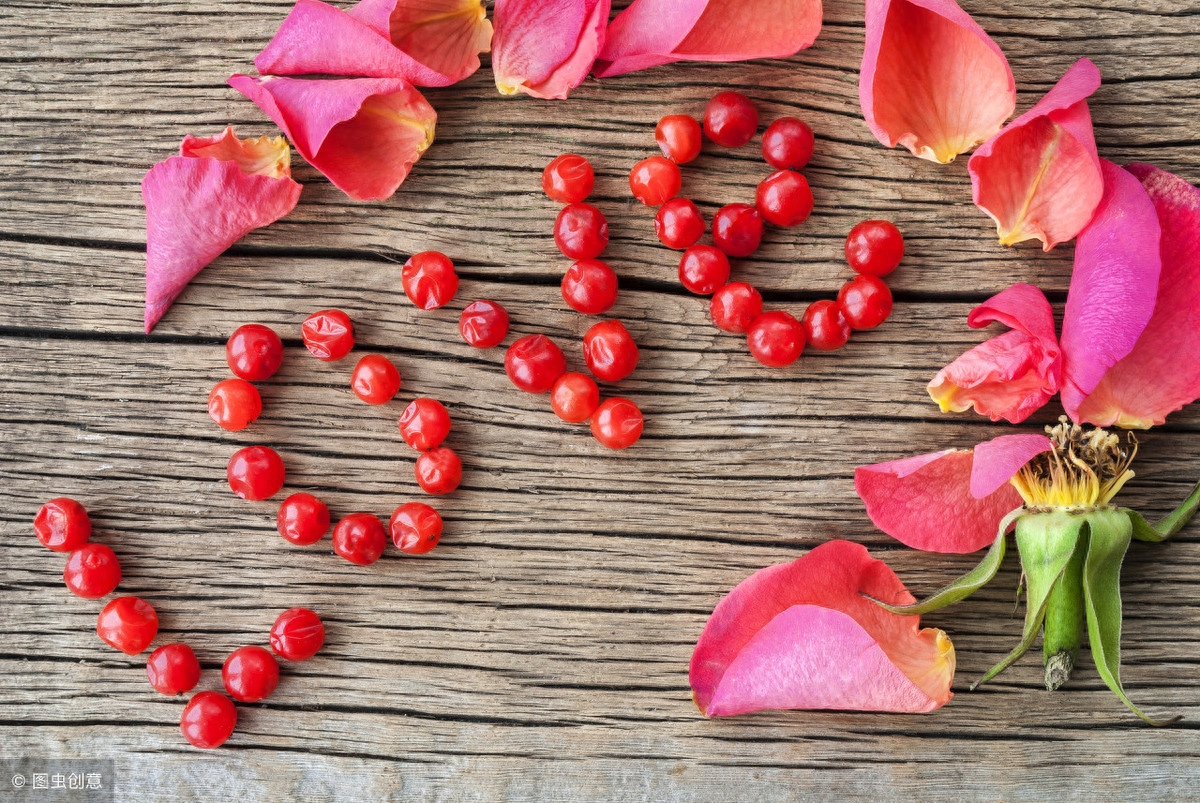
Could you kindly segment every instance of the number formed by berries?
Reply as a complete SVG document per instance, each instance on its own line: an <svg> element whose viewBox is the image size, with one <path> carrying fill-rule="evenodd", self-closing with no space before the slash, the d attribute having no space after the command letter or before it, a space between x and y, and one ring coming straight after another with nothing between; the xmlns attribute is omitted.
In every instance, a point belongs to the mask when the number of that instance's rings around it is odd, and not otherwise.
<svg viewBox="0 0 1200 803"><path fill-rule="evenodd" d="M785 311L778 310L761 313L751 324L747 334L747 340L750 352L761 363L769 367L784 367L796 361L802 353L805 342L804 328L796 318Z"/></svg>
<svg viewBox="0 0 1200 803"><path fill-rule="evenodd" d="M158 633L158 619L155 609L148 603L138 597L126 596L113 599L101 610L97 622L97 633L101 639L116 649L129 655L138 654L148 647Z"/></svg>
<svg viewBox="0 0 1200 803"><path fill-rule="evenodd" d="M34 519L34 527L35 535L42 544L53 551L60 552L70 552L85 544L90 537L92 530L90 519L84 507L77 501L64 497L58 497L50 500L42 505Z"/></svg>
<svg viewBox="0 0 1200 803"><path fill-rule="evenodd" d="M98 598L108 595L118 586L122 576L120 563L112 549L105 545L93 542L85 544L69 554L63 573L64 582L71 592L83 598Z"/></svg>
<svg viewBox="0 0 1200 803"><path fill-rule="evenodd" d="M658 206L677 195L681 187L682 179L680 169L676 163L662 156L652 156L635 164L630 173L629 180L630 189L635 198L647 206Z"/></svg>
<svg viewBox="0 0 1200 803"><path fill-rule="evenodd" d="M799 119L791 117L783 117L772 122L763 134L762 143L762 150L765 161L778 170L799 170L807 165L812 156L814 148L814 135L811 127Z"/></svg>
<svg viewBox="0 0 1200 803"><path fill-rule="evenodd" d="M561 349L545 335L533 334L518 339L507 350L505 360L505 370L510 380L516 387L527 392L538 394L549 391L553 384L566 370L566 359Z"/></svg>
<svg viewBox="0 0 1200 803"><path fill-rule="evenodd" d="M566 205L559 213L554 224L554 241L564 255L573 260L597 258L606 248L609 237L607 220L598 208L587 203L577 202Z"/></svg>
<svg viewBox="0 0 1200 803"><path fill-rule="evenodd" d="M386 534L382 522L375 516L369 513L361 512L348 515L340 520L334 528L332 539L334 552L352 563L363 566L372 564L383 554L386 544Z"/></svg>
<svg viewBox="0 0 1200 803"><path fill-rule="evenodd" d="M817 300L809 305L801 319L807 343L819 351L830 351L838 349L847 343L851 334L851 327L837 302L829 299Z"/></svg>
<svg viewBox="0 0 1200 803"><path fill-rule="evenodd" d="M249 703L258 702L270 696L278 685L280 672L278 663L272 654L264 648L252 645L238 648L229 655L222 667L222 679L225 689L232 698L240 702Z"/></svg>
<svg viewBox="0 0 1200 803"><path fill-rule="evenodd" d="M169 696L175 696L189 691L197 685L200 679L201 669L199 662L193 650L185 644L174 643L159 647L150 654L146 667L147 676L150 684L159 693Z"/></svg>
<svg viewBox="0 0 1200 803"><path fill-rule="evenodd" d="M550 199L563 204L575 203L585 200L590 194L594 185L594 171L588 160L581 156L569 153L558 156L549 163L543 171L542 182L543 190Z"/></svg>
<svg viewBox="0 0 1200 803"><path fill-rule="evenodd" d="M369 404L378 405L388 402L399 392L401 385L401 376L394 364L383 355L369 354L361 358L354 368L351 378L351 386L355 394L363 401Z"/></svg>
<svg viewBox="0 0 1200 803"><path fill-rule="evenodd" d="M239 378L230 378L217 383L210 392L208 399L208 411L211 418L220 427L229 431L242 431L258 418L262 411L261 397L257 389L247 381Z"/></svg>
<svg viewBox="0 0 1200 803"><path fill-rule="evenodd" d="M858 224L851 229L845 244L845 253L847 261L857 273L879 277L888 275L897 267L903 258L904 252L903 236L896 226L888 221L880 220L868 220Z"/></svg>
<svg viewBox="0 0 1200 803"><path fill-rule="evenodd" d="M688 248L681 257L678 272L679 281L688 291L700 295L708 295L714 293L726 284L730 276L731 269L729 261L724 252L714 246L704 245L695 245Z"/></svg>
<svg viewBox="0 0 1200 803"><path fill-rule="evenodd" d="M814 201L810 187L803 175L789 170L781 170L774 173L759 184L756 191L756 208L764 219L773 225L781 227L791 227L803 223L812 212Z"/></svg>
<svg viewBox="0 0 1200 803"><path fill-rule="evenodd" d="M561 291L564 301L573 309L584 314L594 315L601 314L611 308L615 303L618 293L618 279L616 273L605 263L597 259L580 259L572 264L565 273L561 285Z"/></svg>
<svg viewBox="0 0 1200 803"><path fill-rule="evenodd" d="M456 490L461 482L463 470L461 460L456 453L448 447L442 446L420 454L415 464L415 475L418 483L425 492L434 495L444 495Z"/></svg>
<svg viewBox="0 0 1200 803"><path fill-rule="evenodd" d="M713 244L728 256L737 258L749 256L757 250L761 242L764 228L762 217L754 206L741 203L725 205L714 214L712 226Z"/></svg>
<svg viewBox="0 0 1200 803"><path fill-rule="evenodd" d="M322 361L336 361L345 357L353 348L355 344L354 326L348 315L341 310L329 309L313 313L301 324L301 336L306 347L313 356Z"/></svg>
<svg viewBox="0 0 1200 803"><path fill-rule="evenodd" d="M203 749L213 749L225 743L233 733L237 719L236 707L228 697L217 692L205 691L198 693L191 698L182 712L180 724L182 733L187 741L195 747Z"/></svg>
<svg viewBox="0 0 1200 803"><path fill-rule="evenodd" d="M285 466L277 452L267 446L250 446L239 450L232 456L227 466L227 478L231 489L238 497L251 501L259 501L267 499L282 489L285 481Z"/></svg>
<svg viewBox="0 0 1200 803"><path fill-rule="evenodd" d="M706 225L699 208L691 200L683 198L674 198L665 202L659 209L655 217L655 232L661 242L670 249L684 249L696 243L704 233Z"/></svg>
<svg viewBox="0 0 1200 803"><path fill-rule="evenodd" d="M286 660L295 661L307 660L315 655L323 645L326 633L323 623L317 614L310 609L297 607L285 611L278 616L270 632L270 646L275 653Z"/></svg>
<svg viewBox="0 0 1200 803"><path fill-rule="evenodd" d="M622 323L616 320L608 320L593 325L585 334L583 340L584 357L589 370L600 380L608 382L617 382L626 377L636 368L639 357L639 351L632 337Z"/></svg>
<svg viewBox="0 0 1200 803"><path fill-rule="evenodd" d="M461 313L459 323L459 332L464 341L473 347L482 349L495 347L503 341L509 331L510 319L504 307L497 302L489 300L477 300L467 305Z"/></svg>
<svg viewBox="0 0 1200 803"><path fill-rule="evenodd" d="M644 424L643 416L639 408L630 400L618 397L605 400L596 410L591 420L591 430L595 438L605 447L616 450L624 449L634 444L641 436Z"/></svg>
<svg viewBox="0 0 1200 803"><path fill-rule="evenodd" d="M445 406L433 398L417 398L406 407L399 420L399 428L402 439L412 448L423 452L439 447L448 435L452 426L450 416Z"/></svg>
<svg viewBox="0 0 1200 803"><path fill-rule="evenodd" d="M402 270L402 286L406 295L418 309L429 310L440 308L450 301L457 292L459 281L453 263L445 254L435 251L426 251L415 254L407 260Z"/></svg>
<svg viewBox="0 0 1200 803"><path fill-rule="evenodd" d="M699 156L702 144L702 132L700 124L693 118L687 115L668 115L660 118L655 131L655 138L664 156L677 164L684 164L692 161Z"/></svg>
<svg viewBox="0 0 1200 803"><path fill-rule="evenodd" d="M860 274L844 284L838 294L838 305L852 329L859 330L868 330L876 327L886 320L892 311L893 301L890 290L883 280L875 276L867 274Z"/></svg>
<svg viewBox="0 0 1200 803"><path fill-rule="evenodd" d="M331 520L329 510L325 503L313 495L301 492L290 495L281 504L277 514L277 530L285 540L298 545L310 545L319 541L330 528Z"/></svg>
<svg viewBox="0 0 1200 803"><path fill-rule="evenodd" d="M596 382L586 375L576 372L569 372L562 375L555 383L550 392L551 405L554 412L559 418L569 423L582 423L590 418L600 403L600 394Z"/></svg>
<svg viewBox="0 0 1200 803"><path fill-rule="evenodd" d="M710 315L714 325L727 332L746 333L754 319L763 312L763 299L758 290L748 283L742 282L734 282L723 286L714 293L710 303Z"/></svg>
<svg viewBox="0 0 1200 803"><path fill-rule="evenodd" d="M402 552L409 554L424 554L436 547L443 532L444 522L438 511L426 504L418 502L407 502L395 509L390 520L390 530L393 543Z"/></svg>
<svg viewBox="0 0 1200 803"><path fill-rule="evenodd" d="M239 327L233 332L226 344L226 353L228 365L235 375L248 381L258 381L267 379L277 372L283 361L283 347L281 339L271 328L256 324L248 324Z"/></svg>
<svg viewBox="0 0 1200 803"><path fill-rule="evenodd" d="M718 145L729 148L739 147L749 142L756 132L758 123L758 112L753 102L739 92L725 91L714 96L708 103L704 112L703 125L704 134Z"/></svg>

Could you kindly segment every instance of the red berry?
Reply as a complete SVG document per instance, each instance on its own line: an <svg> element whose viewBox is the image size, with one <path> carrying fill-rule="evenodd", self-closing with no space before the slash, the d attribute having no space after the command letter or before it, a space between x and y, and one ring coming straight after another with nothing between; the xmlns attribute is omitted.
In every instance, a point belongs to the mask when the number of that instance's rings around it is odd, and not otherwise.
<svg viewBox="0 0 1200 803"><path fill-rule="evenodd" d="M791 117L784 117L776 120L768 126L762 137L762 150L765 161L773 167L780 170L797 170L805 167L811 158L814 147L814 137L812 129L801 120Z"/></svg>
<svg viewBox="0 0 1200 803"><path fill-rule="evenodd" d="M724 253L716 247L707 245L695 245L685 250L680 262L678 272L680 282L690 292L701 295L708 295L714 293L728 281L731 269L728 259Z"/></svg>
<svg viewBox="0 0 1200 803"><path fill-rule="evenodd" d="M522 337L509 346L505 358L505 369L509 378L516 387L529 393L543 393L549 390L557 379L566 371L566 360L560 348L545 335L535 334Z"/></svg>
<svg viewBox="0 0 1200 803"><path fill-rule="evenodd" d="M264 648L257 646L243 646L233 651L225 661L222 668L222 679L225 689L234 700L246 703L258 702L270 696L278 685L280 672L278 663L272 654Z"/></svg>
<svg viewBox="0 0 1200 803"><path fill-rule="evenodd" d="M867 274L860 274L844 284L838 294L838 305L852 329L857 330L873 329L883 322L891 313L893 301L890 289L880 278Z"/></svg>
<svg viewBox="0 0 1200 803"><path fill-rule="evenodd" d="M195 747L203 749L210 749L218 747L227 741L235 728L237 717L236 707L226 696L216 692L204 691L193 696L186 705L181 716L181 729L186 740Z"/></svg>
<svg viewBox="0 0 1200 803"><path fill-rule="evenodd" d="M655 217L655 232L662 243L671 249L683 249L696 243L704 233L706 225L700 210L692 201L682 198L674 198L665 202L659 209Z"/></svg>
<svg viewBox="0 0 1200 803"><path fill-rule="evenodd" d="M355 394L363 401L369 404L378 405L388 402L397 394L401 386L401 376L394 364L383 355L369 354L361 358L354 368L351 378L351 386Z"/></svg>
<svg viewBox="0 0 1200 803"><path fill-rule="evenodd" d="M279 369L283 358L283 345L278 335L268 327L255 324L248 324L237 328L232 334L227 342L226 353L228 365L235 375L249 381L257 381L267 379Z"/></svg>
<svg viewBox="0 0 1200 803"><path fill-rule="evenodd" d="M386 533L382 523L375 515L360 512L348 515L339 521L333 530L332 541L334 552L349 561L358 565L371 565L383 554L386 544Z"/></svg>
<svg viewBox="0 0 1200 803"><path fill-rule="evenodd" d="M600 404L592 418L591 429L594 437L604 446L611 449L625 449L637 441L642 433L644 422L642 413L632 401L622 398L610 398Z"/></svg>
<svg viewBox="0 0 1200 803"><path fill-rule="evenodd" d="M752 101L742 94L730 91L726 91L717 94L708 102L704 114L703 130L705 135L714 142L724 147L739 147L749 142L756 132L758 123L758 112Z"/></svg>
<svg viewBox="0 0 1200 803"><path fill-rule="evenodd" d="M453 263L445 254L435 251L426 251L415 254L408 259L402 270L402 285L405 293L415 306L423 310L430 310L442 307L452 299L457 291L459 282Z"/></svg>
<svg viewBox="0 0 1200 803"><path fill-rule="evenodd" d="M507 335L510 323L510 319L504 307L497 302L489 300L477 300L466 306L460 315L459 330L464 341L475 348L489 348L499 345Z"/></svg>
<svg viewBox="0 0 1200 803"><path fill-rule="evenodd" d="M853 227L846 240L845 251L846 258L852 269L859 273L879 277L890 274L899 264L904 254L904 243L902 234L892 223L882 220L868 220L860 223Z"/></svg>
<svg viewBox="0 0 1200 803"><path fill-rule="evenodd" d="M461 482L463 470L461 460L452 449L442 446L423 453L418 458L415 465L415 475L418 483L425 492L435 495L443 495L455 491Z"/></svg>
<svg viewBox="0 0 1200 803"><path fill-rule="evenodd" d="M648 206L658 206L678 194L682 181L679 167L673 162L662 156L652 156L635 164L630 173L629 182L632 193L636 199Z"/></svg>
<svg viewBox="0 0 1200 803"><path fill-rule="evenodd" d="M696 159L701 150L702 140L700 124L693 118L687 115L670 115L662 117L656 126L655 138L664 156L678 164L683 164Z"/></svg>
<svg viewBox="0 0 1200 803"><path fill-rule="evenodd" d="M774 173L758 185L756 192L756 207L761 215L767 222L780 227L789 227L798 225L808 218L813 208L813 196L807 181L803 175L789 170L781 170Z"/></svg>
<svg viewBox="0 0 1200 803"><path fill-rule="evenodd" d="M325 637L325 628L317 614L307 608L297 607L282 612L276 620L270 631L270 647L277 655L291 661L299 661L308 659L315 655L323 645Z"/></svg>
<svg viewBox="0 0 1200 803"><path fill-rule="evenodd" d="M330 309L316 312L306 318L301 327L302 340L311 354L318 359L324 361L335 361L344 358L353 348L355 344L354 326L348 315L340 310Z"/></svg>
<svg viewBox="0 0 1200 803"><path fill-rule="evenodd" d="M585 334L583 340L584 357L588 368L597 378L607 382L616 382L628 376L637 366L639 354L638 349L633 339L622 323L615 319L594 324Z"/></svg>
<svg viewBox="0 0 1200 803"><path fill-rule="evenodd" d="M418 502L407 502L395 509L390 520L390 529L393 542L400 551L409 554L424 554L436 547L440 540L444 524L441 515L429 505Z"/></svg>
<svg viewBox="0 0 1200 803"><path fill-rule="evenodd" d="M210 392L208 399L208 411L210 416L219 427L231 431L239 431L244 429L257 419L262 410L262 402L258 390L250 383L242 379L232 378L217 383Z"/></svg>
<svg viewBox="0 0 1200 803"><path fill-rule="evenodd" d="M555 201L566 204L582 201L591 193L594 185L594 171L588 160L583 157L569 153L558 156L549 163L543 171L542 186L548 197Z"/></svg>
<svg viewBox="0 0 1200 803"><path fill-rule="evenodd" d="M88 543L71 552L68 557L63 574L65 584L72 593L84 598L97 598L105 596L113 591L121 580L121 570L119 561L111 548L99 543Z"/></svg>
<svg viewBox="0 0 1200 803"><path fill-rule="evenodd" d="M573 309L585 314L601 314L611 308L616 300L618 292L618 281L616 273L605 263L597 259L582 259L573 263L564 275L561 286L561 291L565 302Z"/></svg>
<svg viewBox="0 0 1200 803"><path fill-rule="evenodd" d="M265 446L252 446L238 450L231 458L227 466L227 479L232 490L240 498L252 501L260 501L271 497L283 487L285 479L285 469L282 459L273 449Z"/></svg>
<svg viewBox="0 0 1200 803"><path fill-rule="evenodd" d="M555 414L561 419L570 423L580 423L590 418L600 401L598 388L596 382L586 375L576 372L570 372L562 375L555 383L550 393L551 406Z"/></svg>
<svg viewBox="0 0 1200 803"><path fill-rule="evenodd" d="M201 673L199 661L191 648L181 643L174 643L159 647L151 653L147 662L146 669L149 682L155 690L165 695L174 696L191 690L198 684Z"/></svg>
<svg viewBox="0 0 1200 803"><path fill-rule="evenodd" d="M805 335L803 326L794 316L784 311L771 311L763 313L754 319L748 330L747 339L750 352L761 363L770 367L784 367L796 361L801 354L805 343Z"/></svg>
<svg viewBox="0 0 1200 803"><path fill-rule="evenodd" d="M451 420L447 409L437 400L430 398L417 398L406 407L399 420L399 430L404 441L412 448L422 451L428 451L441 445L451 429Z"/></svg>
<svg viewBox="0 0 1200 803"><path fill-rule="evenodd" d="M90 537L92 529L89 517L84 507L73 499L62 497L52 499L42 505L34 519L34 529L36 537L46 547L57 552L71 552L86 543Z"/></svg>
<svg viewBox="0 0 1200 803"><path fill-rule="evenodd" d="M755 207L747 204L735 203L724 206L713 215L712 234L714 245L730 257L745 257L757 250L761 242L764 227L762 218Z"/></svg>
<svg viewBox="0 0 1200 803"><path fill-rule="evenodd" d="M714 325L725 331L737 333L745 333L754 319L762 313L763 303L762 297L758 290L748 283L737 282L724 285L714 293L710 303L710 314Z"/></svg>
<svg viewBox="0 0 1200 803"><path fill-rule="evenodd" d="M116 649L130 655L135 655L143 651L154 639L158 630L158 619L155 609L148 603L137 597L127 596L113 599L100 612L97 623L97 633L101 639Z"/></svg>
<svg viewBox="0 0 1200 803"><path fill-rule="evenodd" d="M602 253L607 245L609 237L607 221L598 208L586 203L578 202L567 205L559 213L554 224L554 237L556 244L562 253L572 259L589 259L597 257Z"/></svg>
<svg viewBox="0 0 1200 803"><path fill-rule="evenodd" d="M313 495L306 493L295 493L286 498L280 506L277 516L277 530L285 540L298 545L310 545L320 540L329 529L331 522L329 510L325 503Z"/></svg>
<svg viewBox="0 0 1200 803"><path fill-rule="evenodd" d="M836 301L826 299L814 302L808 306L802 318L806 341L817 350L822 351L836 350L846 344L851 334L851 327Z"/></svg>

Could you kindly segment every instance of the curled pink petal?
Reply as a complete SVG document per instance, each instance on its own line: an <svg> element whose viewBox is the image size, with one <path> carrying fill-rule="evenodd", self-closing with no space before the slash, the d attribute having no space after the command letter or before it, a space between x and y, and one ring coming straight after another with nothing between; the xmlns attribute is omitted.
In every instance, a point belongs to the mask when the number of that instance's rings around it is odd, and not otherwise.
<svg viewBox="0 0 1200 803"><path fill-rule="evenodd" d="M859 81L860 104L869 129L887 148L901 144L919 157L946 164L995 134L1015 109L1015 82L1004 54L976 22L952 0L866 0L866 40Z"/></svg>
<svg viewBox="0 0 1200 803"><path fill-rule="evenodd" d="M694 650L689 673L694 700L705 716L728 716L768 708L792 708L923 712L933 710L949 700L954 667L954 648L942 630L919 628L919 617L891 615L862 595L896 604L908 604L915 600L884 562L871 558L862 546L844 541L830 541L791 563L762 569L738 585L716 606Z"/></svg>
<svg viewBox="0 0 1200 803"><path fill-rule="evenodd" d="M302 186L290 179L289 149L282 137L238 140L230 127L220 135L206 138L186 137L181 148L181 154L154 165L142 180L142 194L146 209L147 229L145 330L148 334L191 279L211 261L251 230L265 226L291 212L298 200Z"/></svg>
<svg viewBox="0 0 1200 803"><path fill-rule="evenodd" d="M1104 183L1095 144L1087 98L1100 86L1100 72L1087 58L1078 60L1057 84L1032 108L978 148L969 160L974 202L996 221L1000 243L1007 246L1029 239L1040 239L1047 250L1078 235L1091 219L1102 196Z"/></svg>
<svg viewBox="0 0 1200 803"><path fill-rule="evenodd" d="M868 515L877 527L908 546L925 551L948 553L970 553L990 544L995 540L1000 521L1009 513L1022 505L1022 499L1012 485L1004 484L980 499L971 494L974 456L971 451L949 450L900 460L861 467L855 471L855 488L865 504ZM994 469L981 471L981 477L994 478ZM980 479L980 488L991 483Z"/></svg>
<svg viewBox="0 0 1200 803"><path fill-rule="evenodd" d="M978 444L975 448L970 480L970 494L977 499L985 498L1007 483L1027 463L1035 456L1051 449L1053 444L1046 435L1031 433L1002 436Z"/></svg>
<svg viewBox="0 0 1200 803"><path fill-rule="evenodd" d="M1072 420L1078 421L1079 407L1109 369L1131 352L1150 319L1155 306L1161 270L1161 230L1155 206L1136 176L1106 160L1102 160L1105 183L1104 196L1092 221L1078 238L1060 340L1064 362L1064 378L1061 390L1062 405Z"/></svg>
<svg viewBox="0 0 1200 803"><path fill-rule="evenodd" d="M498 91L507 95L523 93L540 98L566 99L570 90L581 84L589 72L603 42L611 5L610 0L496 0L494 8L495 32L492 62Z"/></svg>
<svg viewBox="0 0 1200 803"><path fill-rule="evenodd" d="M604 78L682 60L724 62L763 58L787 57L811 45L820 33L822 18L821 0L635 0L610 24L604 46L595 65L596 77Z"/></svg>
<svg viewBox="0 0 1200 803"><path fill-rule="evenodd" d="M314 80L267 76L259 79L235 74L227 83L252 100L282 128L303 157L350 197L359 201L384 199L392 195L433 140L437 114L418 91L402 79L358 78L354 79Z"/></svg>
<svg viewBox="0 0 1200 803"><path fill-rule="evenodd" d="M489 51L493 30L481 0L363 0L347 11L349 15L387 37L393 45L436 74L444 77L447 83L454 83L474 74L480 67L479 54Z"/></svg>
<svg viewBox="0 0 1200 803"><path fill-rule="evenodd" d="M961 412L971 408L995 421L1002 418L1014 423L1022 421L1042 406L1060 389L1063 357L1055 334L1052 308L1041 291L1031 285L1020 283L1008 288L973 310L968 317L968 324L976 329L997 321L1014 329L983 342L940 370L926 389L944 411Z"/></svg>
<svg viewBox="0 0 1200 803"><path fill-rule="evenodd" d="M1155 208L1161 227L1161 272L1153 314L1131 352L1109 369L1077 411L1080 420L1099 426L1117 425L1128 428L1146 428L1164 423L1167 415L1200 398L1200 224L1200 190L1175 175L1147 164L1130 164L1126 169L1142 182Z"/></svg>

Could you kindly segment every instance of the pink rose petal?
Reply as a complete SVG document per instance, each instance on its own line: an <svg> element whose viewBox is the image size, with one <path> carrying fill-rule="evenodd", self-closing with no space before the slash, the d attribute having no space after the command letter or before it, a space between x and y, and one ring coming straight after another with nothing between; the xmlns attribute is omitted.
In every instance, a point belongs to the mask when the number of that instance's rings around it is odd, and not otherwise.
<svg viewBox="0 0 1200 803"><path fill-rule="evenodd" d="M566 99L570 90L581 84L589 72L603 42L611 5L609 0L496 0L494 9L495 27L492 62L497 88L502 94L511 95L519 92L540 98Z"/></svg>
<svg viewBox="0 0 1200 803"><path fill-rule="evenodd" d="M1035 456L1051 449L1053 443L1043 434L1027 433L1002 436L980 443L975 447L970 482L970 491L973 498L984 499L1006 484L1025 465Z"/></svg>
<svg viewBox="0 0 1200 803"><path fill-rule="evenodd" d="M1040 239L1047 251L1059 243L1073 239L1089 223L1102 196L1104 183L1086 98L1100 86L1100 72L1089 59L1080 59L1033 108L979 147L968 161L975 203L997 222L998 237L1004 246L1030 239Z"/></svg>
<svg viewBox="0 0 1200 803"><path fill-rule="evenodd" d="M389 38L393 45L451 83L462 80L476 72L480 66L479 54L489 51L493 33L492 25L480 0L363 0L347 11L351 16Z"/></svg>
<svg viewBox="0 0 1200 803"><path fill-rule="evenodd" d="M1015 82L1004 54L976 22L952 0L866 0L866 40L859 81L860 104L869 129L887 148L901 144L920 158L946 163L996 134L1015 108Z"/></svg>

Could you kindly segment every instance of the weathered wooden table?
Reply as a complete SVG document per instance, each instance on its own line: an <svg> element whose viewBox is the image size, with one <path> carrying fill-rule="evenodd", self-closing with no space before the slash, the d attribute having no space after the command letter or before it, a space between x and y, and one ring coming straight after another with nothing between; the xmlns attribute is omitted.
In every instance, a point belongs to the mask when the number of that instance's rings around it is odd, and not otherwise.
<svg viewBox="0 0 1200 803"><path fill-rule="evenodd" d="M580 87L566 103L498 96L486 69L459 86L427 92L440 114L437 141L399 192L386 203L356 204L299 161L302 201L286 220L253 234L201 273L151 336L142 336L144 221L138 181L187 134L274 132L257 109L223 84L229 73L247 70L290 6L289 2L5 2L0 8L0 304L0 476L6 497L0 517L0 758L113 757L117 799L438 800L1180 800L1200 798L1200 530L1195 523L1168 545L1135 544L1124 570L1126 687L1148 711L1186 716L1168 730L1144 726L1105 689L1088 657L1062 692L1045 693L1035 654L973 694L966 687L1019 640L1014 558L987 590L924 621L949 631L959 652L958 697L930 716L787 712L706 721L690 702L686 664L713 604L749 573L839 536L860 542L888 561L919 595L963 571L975 558L918 554L872 528L852 488L853 467L1013 432L972 415L941 416L923 389L935 370L986 335L964 325L970 307L1017 279L1042 286L1062 308L1073 248L998 247L991 223L972 205L964 160L944 168L878 146L862 121L855 91L863 36L861 3L830 0L818 44L791 59L727 65L673 65ZM663 113L698 113L718 88L741 89L758 102L766 120L795 113L817 130L819 151L807 171L818 209L801 230L771 231L762 250L735 270L791 311L833 294L848 275L839 251L846 231L864 217L890 217L907 233L908 256L891 281L897 301L893 318L835 353L810 353L784 371L759 367L740 339L711 327L706 304L675 281L676 255L656 244L650 210L630 200L625 178L632 162L655 151L652 126ZM1150 161L1200 183L1200 9L1185 0L1086 4L965 0L1010 58L1024 110L1079 56L1091 56L1105 75L1091 105L1103 157ZM496 298L511 310L514 335L546 331L581 365L577 342L592 320L564 308L557 288L565 265L549 234L556 208L539 192L541 166L568 149L592 159L622 291L612 315L624 320L642 348L639 369L618 388L646 411L645 437L626 453L609 452L505 379L502 348L475 351L457 336L457 312L473 298ZM59 494L82 500L126 569L121 588L158 606L164 639L190 642L204 663L203 688L219 688L219 666L231 648L264 640L277 612L301 604L325 616L328 646L314 661L286 666L279 690L265 704L241 706L238 730L226 747L205 754L187 747L177 728L183 702L151 691L142 663L105 647L93 634L98 603L70 596L61 585L62 558L38 546L29 524L40 503ZM461 489L438 503L448 521L442 546L422 559L389 554L370 568L354 567L320 547L290 547L274 533L275 502L245 503L228 493L223 466L240 444L270 443L286 458L290 487L323 495L337 515L362 510L385 516L402 501L421 498L395 419L410 398L439 397L454 415L452 442L467 466ZM263 386L265 415L242 434L219 431L205 415L208 388L228 375L222 342L244 322L268 323L286 337L285 367ZM401 397L381 409L358 403L346 385L351 363L321 364L304 353L297 327L310 311L345 308L358 324L360 350L388 354L405 375ZM1194 405L1146 435L1123 502L1156 515L1177 503L1200 474L1200 408ZM722 203L748 199L767 169L750 148L707 153L685 171L685 190L709 214ZM434 248L452 255L464 279L454 303L438 312L416 312L400 291L400 265L409 253ZM36 800L37 792L0 782L0 800ZM1051 404L1021 431L1033 431L1059 414Z"/></svg>

